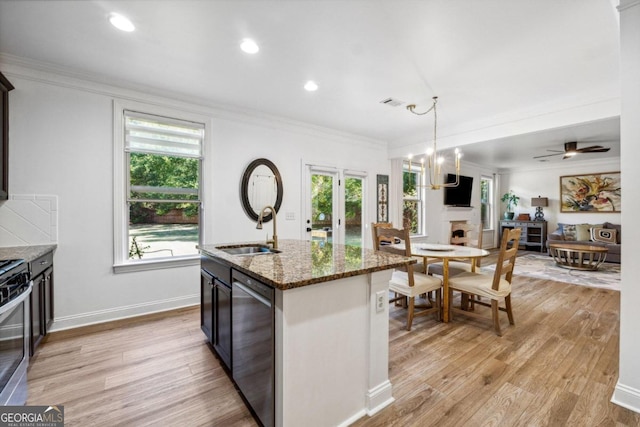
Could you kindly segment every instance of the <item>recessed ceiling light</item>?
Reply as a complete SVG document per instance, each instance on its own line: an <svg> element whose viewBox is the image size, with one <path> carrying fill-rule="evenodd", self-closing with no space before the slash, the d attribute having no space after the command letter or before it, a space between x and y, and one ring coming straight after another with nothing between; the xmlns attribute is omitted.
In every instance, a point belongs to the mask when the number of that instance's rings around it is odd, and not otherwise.
<svg viewBox="0 0 640 427"><path fill-rule="evenodd" d="M241 43L240 47L245 53L254 54L258 52L259 51L259 47L255 41L251 39L244 39Z"/></svg>
<svg viewBox="0 0 640 427"><path fill-rule="evenodd" d="M109 19L110 23L119 30L127 32L131 32L135 30L135 26L133 24L129 19L122 15L115 13L111 13Z"/></svg>
<svg viewBox="0 0 640 427"><path fill-rule="evenodd" d="M307 81L305 85L304 84L304 89L308 91L315 91L318 89L318 85L313 81Z"/></svg>

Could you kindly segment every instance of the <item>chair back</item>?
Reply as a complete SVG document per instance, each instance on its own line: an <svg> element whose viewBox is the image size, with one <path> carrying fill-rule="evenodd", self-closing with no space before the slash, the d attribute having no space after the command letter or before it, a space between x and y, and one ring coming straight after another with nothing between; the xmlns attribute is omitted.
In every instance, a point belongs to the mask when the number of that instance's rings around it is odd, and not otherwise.
<svg viewBox="0 0 640 427"><path fill-rule="evenodd" d="M376 224L372 223L373 242L394 242L398 238L404 245L404 249L399 248L396 246L391 244L385 245L379 243L375 249L378 251L397 254L411 257L411 253L410 232L408 228L400 229L393 228L390 224L376 226ZM414 286L414 268L413 264L407 264L406 269L402 268L401 270L406 271L408 275L409 286Z"/></svg>
<svg viewBox="0 0 640 427"><path fill-rule="evenodd" d="M462 223L452 223L451 226L450 244L455 245L460 245L467 246L471 242L471 238L470 233L475 230L476 226L472 224Z"/></svg>
<svg viewBox="0 0 640 427"><path fill-rule="evenodd" d="M451 231L450 244L468 246L482 249L482 238L483 234L482 229L482 223L478 224L458 223L451 223ZM476 261L476 267L480 267L480 257Z"/></svg>
<svg viewBox="0 0 640 427"><path fill-rule="evenodd" d="M452 223L451 226L451 231L450 244L457 245L471 246L472 247L481 248L482 244L482 224Z"/></svg>
<svg viewBox="0 0 640 427"><path fill-rule="evenodd" d="M379 236L377 232L378 228L392 228L392 223L387 223L380 222L371 224L372 238L373 249L378 251L382 245L389 245L393 243L393 239L388 238Z"/></svg>
<svg viewBox="0 0 640 427"><path fill-rule="evenodd" d="M513 271L515 263L518 248L518 244L522 230L518 228L513 228L515 229L504 230L500 251L493 279L492 289L497 290L499 289L499 281L503 275L507 282L511 283Z"/></svg>

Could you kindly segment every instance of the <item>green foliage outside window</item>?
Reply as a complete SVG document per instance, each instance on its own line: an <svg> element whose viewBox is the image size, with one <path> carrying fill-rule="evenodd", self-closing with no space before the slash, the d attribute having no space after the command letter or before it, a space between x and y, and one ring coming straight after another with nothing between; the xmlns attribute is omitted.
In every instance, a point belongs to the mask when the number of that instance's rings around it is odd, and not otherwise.
<svg viewBox="0 0 640 427"><path fill-rule="evenodd" d="M198 194L174 194L169 191L177 189L188 189L197 190L199 183L199 159L140 153L130 153L130 176L131 186L138 186L153 187L158 191L140 192L131 191L131 199L145 199L168 200L176 199L185 200L198 200ZM141 202L133 204L130 213L130 219L132 223L146 223L150 211L155 211L156 215L163 215L174 209L181 209L184 215L190 217L198 215L198 205L194 203Z"/></svg>
<svg viewBox="0 0 640 427"><path fill-rule="evenodd" d="M403 195L404 199L403 206L403 227L409 227L413 235L419 233L419 204L417 183L419 178L419 174L415 172L403 171Z"/></svg>
<svg viewBox="0 0 640 427"><path fill-rule="evenodd" d="M311 178L312 186L312 217L315 222L320 220L318 215L323 214L328 218L333 212L333 176L314 174ZM362 179L347 178L344 180L345 190L345 215L346 219L354 218L358 212L362 211Z"/></svg>

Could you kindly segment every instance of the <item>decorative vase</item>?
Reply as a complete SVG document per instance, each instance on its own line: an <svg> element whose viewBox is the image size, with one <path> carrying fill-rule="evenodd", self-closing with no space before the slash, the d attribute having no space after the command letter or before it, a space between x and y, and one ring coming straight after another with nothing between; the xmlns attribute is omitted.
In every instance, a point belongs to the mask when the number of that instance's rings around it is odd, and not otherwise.
<svg viewBox="0 0 640 427"><path fill-rule="evenodd" d="M504 219L508 220L512 220L514 217L514 212L505 212L504 215Z"/></svg>

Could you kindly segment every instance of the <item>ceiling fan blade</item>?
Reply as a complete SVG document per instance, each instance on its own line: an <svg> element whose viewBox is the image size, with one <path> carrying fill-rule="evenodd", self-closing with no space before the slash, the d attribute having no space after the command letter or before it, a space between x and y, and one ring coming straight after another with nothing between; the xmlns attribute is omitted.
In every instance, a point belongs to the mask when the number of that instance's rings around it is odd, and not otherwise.
<svg viewBox="0 0 640 427"><path fill-rule="evenodd" d="M559 152L555 154L542 155L540 156L534 156L533 158L535 159L548 157L562 155L563 153L564 152Z"/></svg>
<svg viewBox="0 0 640 427"><path fill-rule="evenodd" d="M602 146L589 146L591 147L586 147L576 150L576 152L583 153L585 153L606 152L610 150L610 148L606 148Z"/></svg>

